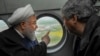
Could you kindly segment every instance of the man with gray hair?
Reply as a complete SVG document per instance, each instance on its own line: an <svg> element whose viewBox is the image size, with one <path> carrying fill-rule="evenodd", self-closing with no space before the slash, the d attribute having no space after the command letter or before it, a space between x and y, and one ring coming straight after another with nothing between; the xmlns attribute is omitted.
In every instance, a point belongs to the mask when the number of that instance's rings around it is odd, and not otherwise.
<svg viewBox="0 0 100 56"><path fill-rule="evenodd" d="M50 40L49 35L48 37L49 32L45 35L44 36L43 38L42 36L42 42L38 43L38 42L35 36L35 31L37 27L36 22L36 17L32 7L29 3L28 5L27 5L24 7L19 8L16 10L14 12L10 18L9 17L8 22L11 26L10 28L0 33L0 56L46 56L47 48L48 43L49 45Z"/></svg>
<svg viewBox="0 0 100 56"><path fill-rule="evenodd" d="M75 37L76 39L74 46L74 56L100 56L100 20L99 16L96 15L96 10L94 6L94 5L96 2L96 0L68 0L67 2L62 9L63 18L64 20L64 24L69 31L69 32L73 33L78 37Z"/></svg>

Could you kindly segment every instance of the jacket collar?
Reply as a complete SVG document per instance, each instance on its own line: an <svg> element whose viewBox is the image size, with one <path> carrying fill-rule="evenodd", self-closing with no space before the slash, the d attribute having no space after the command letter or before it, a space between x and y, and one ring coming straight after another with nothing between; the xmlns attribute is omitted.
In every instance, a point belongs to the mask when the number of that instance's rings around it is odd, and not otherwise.
<svg viewBox="0 0 100 56"><path fill-rule="evenodd" d="M9 29L4 31L2 34L8 39L16 43L20 44L24 46L22 40L23 42L23 38L17 33L13 27L9 28Z"/></svg>
<svg viewBox="0 0 100 56"><path fill-rule="evenodd" d="M82 39L80 45L80 50L83 50L88 44L92 36L90 36L94 34L92 34L96 27L97 28L98 27L98 23L100 23L99 17L97 15L93 15L93 17L92 15L86 24L85 31L84 31Z"/></svg>

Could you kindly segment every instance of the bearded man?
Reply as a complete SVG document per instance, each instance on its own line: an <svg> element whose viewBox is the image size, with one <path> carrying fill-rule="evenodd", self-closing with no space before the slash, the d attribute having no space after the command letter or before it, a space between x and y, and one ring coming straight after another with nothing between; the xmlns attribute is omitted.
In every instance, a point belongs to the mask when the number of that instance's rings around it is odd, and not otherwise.
<svg viewBox="0 0 100 56"><path fill-rule="evenodd" d="M8 22L11 26L10 28L0 33L0 55L3 56L46 56L47 47L48 43L49 45L50 39L48 36L49 32L43 37L42 38L42 42L38 43L38 42L35 36L35 31L37 27L36 22L36 17L32 7L29 3L28 5L27 5L24 7L18 8L17 11L16 9L12 15L8 20Z"/></svg>

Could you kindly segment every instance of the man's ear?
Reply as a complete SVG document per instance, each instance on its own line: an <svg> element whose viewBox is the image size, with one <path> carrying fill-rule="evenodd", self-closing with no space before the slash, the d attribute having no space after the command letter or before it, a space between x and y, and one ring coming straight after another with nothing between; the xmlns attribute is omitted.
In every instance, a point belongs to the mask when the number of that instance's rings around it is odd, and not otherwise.
<svg viewBox="0 0 100 56"><path fill-rule="evenodd" d="M22 29L22 31L25 27L25 22L21 22L20 25Z"/></svg>

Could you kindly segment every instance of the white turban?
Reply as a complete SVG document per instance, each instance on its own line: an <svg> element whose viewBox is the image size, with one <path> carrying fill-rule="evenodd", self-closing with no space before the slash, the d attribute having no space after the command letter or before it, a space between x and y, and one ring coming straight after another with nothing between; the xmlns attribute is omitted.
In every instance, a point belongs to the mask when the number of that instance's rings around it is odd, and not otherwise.
<svg viewBox="0 0 100 56"><path fill-rule="evenodd" d="M12 16L8 19L8 23L12 25L11 26L18 24L29 17L35 14L34 13L34 12L31 5L29 4L24 7L19 8L15 10Z"/></svg>

